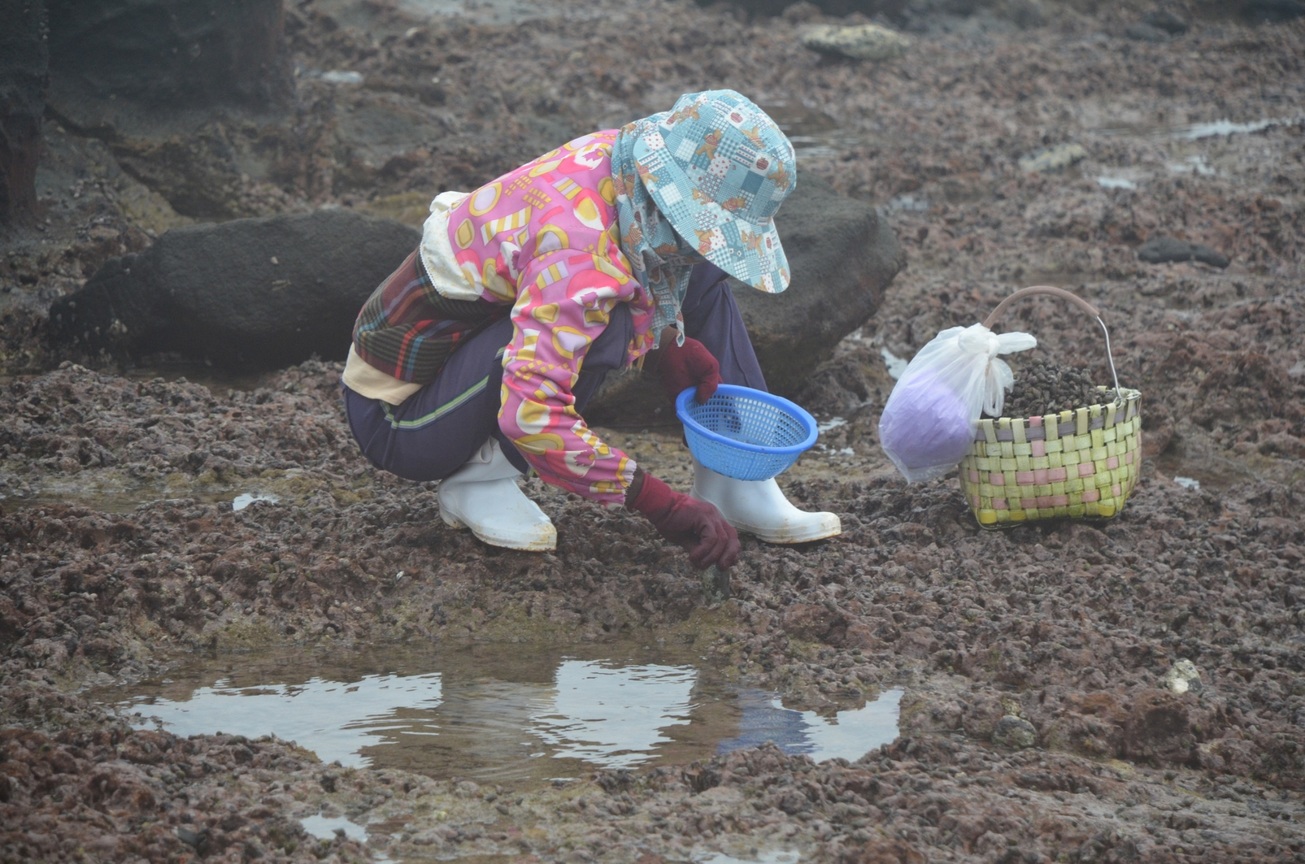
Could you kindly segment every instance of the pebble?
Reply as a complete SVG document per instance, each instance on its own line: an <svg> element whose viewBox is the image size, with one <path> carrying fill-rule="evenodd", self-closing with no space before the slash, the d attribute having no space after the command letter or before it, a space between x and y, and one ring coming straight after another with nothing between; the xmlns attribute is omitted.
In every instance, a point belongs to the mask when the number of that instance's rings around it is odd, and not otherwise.
<svg viewBox="0 0 1305 864"><path fill-rule="evenodd" d="M1037 734L1035 727L1028 721L1020 717L1008 714L1002 717L994 730L992 739L995 744L1007 748L1020 750L1030 748L1036 744Z"/></svg>
<svg viewBox="0 0 1305 864"><path fill-rule="evenodd" d="M1201 686L1201 674L1193 662L1187 659L1178 659L1163 677L1162 682L1166 688L1177 694L1182 694L1192 690L1198 690Z"/></svg>

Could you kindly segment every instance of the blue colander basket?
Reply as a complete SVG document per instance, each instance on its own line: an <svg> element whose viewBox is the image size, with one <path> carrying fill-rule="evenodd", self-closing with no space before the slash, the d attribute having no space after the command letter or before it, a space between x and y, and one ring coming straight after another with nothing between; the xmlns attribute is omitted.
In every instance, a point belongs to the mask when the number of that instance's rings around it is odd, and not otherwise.
<svg viewBox="0 0 1305 864"><path fill-rule="evenodd" d="M810 413L787 399L747 387L722 384L706 403L697 403L695 388L687 388L676 398L676 412L683 425L687 444L697 461L719 474L742 480L764 480L774 477L791 466L801 454L815 443L818 432L815 420Z"/></svg>

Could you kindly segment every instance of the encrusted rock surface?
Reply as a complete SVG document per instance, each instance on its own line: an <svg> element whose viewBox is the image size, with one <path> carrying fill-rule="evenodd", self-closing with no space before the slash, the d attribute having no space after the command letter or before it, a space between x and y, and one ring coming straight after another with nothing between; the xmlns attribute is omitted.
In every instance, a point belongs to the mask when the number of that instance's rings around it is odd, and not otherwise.
<svg viewBox="0 0 1305 864"><path fill-rule="evenodd" d="M804 861L1047 861L1274 862L1305 859L1305 581L1305 406L1301 125L1279 113L1304 101L1305 22L1253 25L1216 3L1189 3L1187 31L1153 44L1126 35L1154 3L1042 3L1038 27L919 15L911 50L887 64L831 61L801 46L793 24L815 18L809 7L776 22L685 2L521 4L555 14L529 24L405 17L398 4L311 0L285 6L300 99L289 127L228 116L168 145L173 161L144 173L139 139L100 139L47 119L38 229L8 235L0 262L0 656L0 859L18 861L706 861L714 853L749 862L792 851ZM199 218L176 210L222 177L220 207L243 217L338 206L395 216L422 211L433 187L468 188L578 131L662 108L684 90L733 85L796 121L800 170L882 210L909 257L875 315L810 376L797 398L823 422L820 443L779 481L797 504L839 512L845 534L810 547L770 547L746 539L727 602L707 602L700 578L636 516L528 484L560 530L557 553L537 556L491 550L440 522L434 489L377 474L357 453L338 405L338 363L315 359L247 381L215 377L203 369L64 362L39 342L46 310L113 257L150 248L162 228ZM819 762L769 745L643 771L597 771L571 783L521 790L398 769L332 766L287 741L135 730L95 698L91 686L169 674L178 659L290 647L340 654L394 644L606 647L618 640L681 646L731 680L780 693L787 706L826 713L901 687L900 738L855 760ZM1143 477L1123 513L1110 523L1062 522L989 532L978 528L952 478L907 487L877 447L876 420L892 386L884 355L908 358L942 328L979 322L1014 288L1051 282L1075 291L1103 310L1122 383L1145 399ZM1035 334L1049 358L1103 358L1099 327L1059 299L1031 298L1002 323ZM677 487L688 489L689 467L673 423L601 430ZM1137 248L1158 234L1220 249L1229 266L1138 261ZM1057 173L1022 172L1019 157L1062 141L1080 142L1088 156ZM311 837L299 820L322 813L366 826L368 839ZM1166 131L1227 117L1268 127L1193 141ZM231 500L250 491L274 497L235 511ZM444 129L438 149L411 130ZM1134 190L1097 182L1127 172Z"/></svg>

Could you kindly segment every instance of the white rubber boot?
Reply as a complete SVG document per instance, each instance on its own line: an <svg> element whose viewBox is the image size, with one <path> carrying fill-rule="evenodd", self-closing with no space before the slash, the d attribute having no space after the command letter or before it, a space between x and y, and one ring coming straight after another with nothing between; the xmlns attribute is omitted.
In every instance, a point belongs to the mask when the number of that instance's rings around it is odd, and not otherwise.
<svg viewBox="0 0 1305 864"><path fill-rule="evenodd" d="M492 546L527 551L553 551L556 547L556 530L547 515L521 491L517 481L522 475L501 450L496 439L490 438L457 472L440 482L437 493L442 521L452 527L468 527L478 539Z"/></svg>
<svg viewBox="0 0 1305 864"><path fill-rule="evenodd" d="M694 460L694 481L691 494L696 499L712 502L738 531L751 534L768 543L779 544L803 543L835 536L841 533L841 519L834 513L801 511L789 502L774 479L759 481L736 480L710 470Z"/></svg>

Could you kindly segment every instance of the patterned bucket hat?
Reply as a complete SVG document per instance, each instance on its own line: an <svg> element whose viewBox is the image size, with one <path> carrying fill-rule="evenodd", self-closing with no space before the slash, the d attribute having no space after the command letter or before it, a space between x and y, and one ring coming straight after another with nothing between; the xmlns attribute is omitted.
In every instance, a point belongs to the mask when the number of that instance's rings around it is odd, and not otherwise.
<svg viewBox="0 0 1305 864"><path fill-rule="evenodd" d="M793 147L778 125L753 102L733 90L716 90L682 95L670 111L649 117L632 149L642 182L671 226L707 259L741 281L768 293L780 293L790 284L789 265L773 221L774 214L796 183L796 161Z"/></svg>

